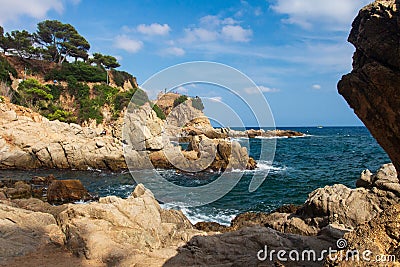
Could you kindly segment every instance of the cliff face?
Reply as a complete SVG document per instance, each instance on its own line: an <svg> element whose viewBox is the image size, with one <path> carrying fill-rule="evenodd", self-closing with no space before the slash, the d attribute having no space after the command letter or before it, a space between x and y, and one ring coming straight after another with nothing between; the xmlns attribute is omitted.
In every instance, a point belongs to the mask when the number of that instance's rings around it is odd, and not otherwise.
<svg viewBox="0 0 400 267"><path fill-rule="evenodd" d="M353 68L352 72L342 77L338 84L339 92L353 109L356 114L363 122L378 142L388 154L400 174L400 51L400 0L378 0L363 8L359 13L352 25L352 29L348 39L356 48L353 58Z"/></svg>

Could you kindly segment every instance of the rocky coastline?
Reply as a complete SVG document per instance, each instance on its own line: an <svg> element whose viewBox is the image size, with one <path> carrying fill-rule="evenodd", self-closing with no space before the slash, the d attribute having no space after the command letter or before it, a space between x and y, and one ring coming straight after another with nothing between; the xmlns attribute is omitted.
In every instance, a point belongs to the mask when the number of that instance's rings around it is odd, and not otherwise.
<svg viewBox="0 0 400 267"><path fill-rule="evenodd" d="M172 114L168 117L168 121L164 122L156 116L149 104L129 112L125 120L120 120L111 128L106 128L101 125L97 127L87 127L72 123L66 123L57 121L51 121L28 108L12 104L5 98L0 104L0 169L26 169L49 168L82 170L99 169L115 171L127 169L126 156L134 163L129 167L133 169L161 168L168 169L175 168L167 158L165 154L182 153L187 160L199 160L199 143L216 148L216 152L210 151L211 156L215 155L213 163L207 168L216 171L230 169L256 169L256 162L248 156L246 148L240 146L238 142L230 140L227 132L221 129L214 129L202 112L195 109L189 105L182 105L174 110L176 115ZM273 131L249 130L245 132L231 131L233 137L254 137L256 132L259 136L301 136L301 133L279 130ZM163 126L171 140L189 143L188 149L183 150L179 147L163 141ZM188 116L196 117L185 127L177 127L182 121L189 121ZM125 129L125 139L122 138L124 124L128 125ZM128 147L123 144L128 142Z"/></svg>
<svg viewBox="0 0 400 267"><path fill-rule="evenodd" d="M55 206L48 203L53 201L41 197L31 198L29 194L21 194L28 183L16 182L8 188L0 187L0 226L2 237L0 241L0 266L10 266L30 257L38 248L42 256L52 259L52 254L65 258L72 257L83 265L96 266L170 266L195 265L208 266L218 264L246 264L251 266L281 264L285 266L297 266L302 263L311 266L331 266L328 258L313 262L301 262L286 264L275 257L271 260L261 261L257 260L257 252L267 246L271 249L297 250L301 251L311 247L318 253L329 247L336 249L336 241L341 238L346 238L349 248L369 247L359 240L364 236L369 236L373 240L377 238L385 238L381 246L374 242L367 243L372 247L375 254L392 254L399 257L396 247L400 240L395 234L398 230L400 209L397 204L400 199L400 187L397 182L397 172L392 164L385 164L374 174L367 170L362 173L357 183L357 188L352 189L340 184L317 189L311 193L303 205L296 207L283 207L273 213L243 213L233 219L230 226L223 226L216 223L205 222L194 225L179 211L162 209L151 192L139 184L127 199L111 196L98 199L85 204L68 204L65 198L64 204ZM29 188L38 183L49 184L48 191L57 183L69 184L72 181L60 181L50 177L36 177L30 181ZM65 196L65 191L59 189L56 194ZM75 188L70 192L83 192ZM389 223L390 227L384 228L384 223Z"/></svg>

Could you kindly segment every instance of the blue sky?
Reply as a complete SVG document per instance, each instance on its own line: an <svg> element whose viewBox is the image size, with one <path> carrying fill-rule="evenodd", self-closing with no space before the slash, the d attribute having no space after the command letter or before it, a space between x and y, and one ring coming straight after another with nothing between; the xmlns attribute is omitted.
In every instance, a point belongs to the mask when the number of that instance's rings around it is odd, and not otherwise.
<svg viewBox="0 0 400 267"><path fill-rule="evenodd" d="M176 64L191 61L210 61L219 62L233 67L244 73L258 85L270 106L277 126L354 125L362 125L336 90L336 85L341 76L351 71L351 59L354 49L346 40L353 20L359 9L370 2L366 0L338 0L332 1L310 0L264 0L242 1L126 1L62 0L15 0L11 1L0 0L0 24L8 31L16 29L25 29L35 31L37 23L45 19L55 19L74 25L81 34L91 43L91 53L99 52L116 56L122 65L121 69L129 72L136 76L139 84L163 69ZM202 94L229 103L231 97L213 87L207 87ZM181 87L182 91L191 94L190 87ZM244 88L243 94L253 94L249 88Z"/></svg>

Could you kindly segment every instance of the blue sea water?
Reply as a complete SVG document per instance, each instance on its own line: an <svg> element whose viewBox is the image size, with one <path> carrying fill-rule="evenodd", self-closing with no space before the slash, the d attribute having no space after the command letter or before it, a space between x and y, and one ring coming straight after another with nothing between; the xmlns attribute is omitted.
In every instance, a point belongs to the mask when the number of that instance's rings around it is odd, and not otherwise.
<svg viewBox="0 0 400 267"><path fill-rule="evenodd" d="M227 194L215 202L203 206L182 208L183 211L193 223L200 221L215 221L225 224L229 224L231 219L237 214L248 211L260 211L267 212L285 204L303 204L309 193L320 187L340 183L353 188L362 170L367 169L374 171L383 164L391 161L365 127L303 127L299 128L284 128L307 133L307 137L295 138L276 138L276 151L273 163L260 161L258 163L259 169L255 171L246 171L236 186ZM80 179L89 190L101 196L112 195L127 197L135 187L135 182L128 172L120 173L114 173L95 171L57 171L53 170L23 171L9 171L1 170L0 178L14 178L29 179L34 175L46 175L52 173L58 178L65 179ZM210 173L192 174L178 173L172 170L161 170L162 175L175 183L188 186L194 186L212 181L217 177L219 173ZM248 187L254 172L261 173L268 171L268 176L260 187L254 192L249 192ZM250 156L257 158L260 152L262 139L250 139Z"/></svg>

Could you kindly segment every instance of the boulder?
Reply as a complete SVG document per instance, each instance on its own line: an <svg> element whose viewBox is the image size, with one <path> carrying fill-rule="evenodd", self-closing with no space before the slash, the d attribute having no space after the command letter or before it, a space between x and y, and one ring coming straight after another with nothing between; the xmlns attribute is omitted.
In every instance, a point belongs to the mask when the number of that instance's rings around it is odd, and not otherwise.
<svg viewBox="0 0 400 267"><path fill-rule="evenodd" d="M400 171L400 153L398 148L400 144L400 52L398 48L400 41L400 26L398 22L400 18L399 3L395 0L377 0L360 10L352 25L352 29L347 40L354 45L356 49L353 58L353 70L348 74L343 76L338 85L338 91L343 96L355 113L362 121L374 137L387 153L397 170Z"/></svg>
<svg viewBox="0 0 400 267"><path fill-rule="evenodd" d="M93 259L114 266L132 266L139 262L146 261L153 253L151 266L161 266L163 261L176 254L175 248L182 245L195 235L204 233L194 229L188 220L180 211L162 210L152 193L139 184L127 199L112 196L100 198L99 202L93 202L86 205L77 205L69 204L66 210L62 211L57 217L60 226L67 236L66 245L75 254L88 259Z"/></svg>
<svg viewBox="0 0 400 267"><path fill-rule="evenodd" d="M335 239L324 236L305 236L284 234L265 227L256 226L254 227L246 227L236 231L220 234L208 236L195 236L185 245L179 248L178 254L167 261L163 266L320 266L325 258L318 259L322 250L326 250L330 247L335 248ZM317 257L314 262L311 254L311 261L301 261L301 253L306 250L313 248ZM300 253L299 261L289 261L289 253L293 249ZM279 261L277 258L277 251L284 250L288 261ZM296 258L296 253L291 255Z"/></svg>
<svg viewBox="0 0 400 267"><path fill-rule="evenodd" d="M400 252L398 248L400 244L400 205L397 204L390 207L374 218L367 224L360 225L355 230L344 235L347 244L346 251L356 251L359 253L348 260L338 254L331 257L332 259L327 258L326 266L338 266L342 267L365 266L378 266L378 263L382 266L399 266L398 260L400 257ZM364 251L368 253L365 258L363 256ZM380 263L374 260L381 260Z"/></svg>
<svg viewBox="0 0 400 267"><path fill-rule="evenodd" d="M4 264L15 257L19 257L31 253L47 249L51 245L63 246L65 240L65 236L61 230L57 225L55 218L51 214L40 212L35 212L0 203L0 265Z"/></svg>
<svg viewBox="0 0 400 267"><path fill-rule="evenodd" d="M93 199L93 198L84 187L80 180L53 180L49 186L47 192L47 201L50 203L65 203L77 201L87 201Z"/></svg>

